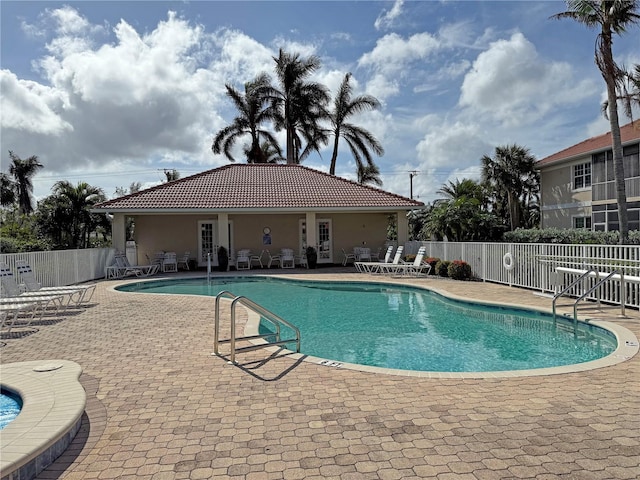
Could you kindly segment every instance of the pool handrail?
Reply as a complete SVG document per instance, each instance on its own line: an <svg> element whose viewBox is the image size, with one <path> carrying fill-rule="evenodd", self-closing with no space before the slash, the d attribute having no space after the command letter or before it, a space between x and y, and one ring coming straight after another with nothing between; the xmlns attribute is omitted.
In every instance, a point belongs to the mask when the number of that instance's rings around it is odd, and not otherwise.
<svg viewBox="0 0 640 480"><path fill-rule="evenodd" d="M296 353L300 353L300 331L296 326L248 298L243 296L236 296L232 293L226 290L216 294L215 307L214 332L214 354L219 355L219 345L222 343L230 343L231 348L230 357L230 362L235 364L235 357L236 353L264 348L271 346L283 345L296 342ZM241 304L260 315L260 316L274 325L276 329L276 333L270 333L246 336L240 337L236 337L236 304ZM232 299L231 306L231 327L230 338L221 340L219 337L220 319L220 300L225 297ZM262 344L256 344L244 347L236 348L236 342L242 340L263 339L276 336L276 340ZM284 325L295 332L295 339L281 339L281 325Z"/></svg>

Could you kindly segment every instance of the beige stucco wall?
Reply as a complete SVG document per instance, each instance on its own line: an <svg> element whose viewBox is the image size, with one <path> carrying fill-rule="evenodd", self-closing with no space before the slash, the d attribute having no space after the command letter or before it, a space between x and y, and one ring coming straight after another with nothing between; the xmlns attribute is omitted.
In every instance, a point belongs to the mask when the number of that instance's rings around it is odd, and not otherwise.
<svg viewBox="0 0 640 480"><path fill-rule="evenodd" d="M541 183L541 206L542 228L572 228L572 216L581 215L591 215L591 187L572 191L572 170L574 164L587 162L587 158L559 167L544 169L540 171Z"/></svg>
<svg viewBox="0 0 640 480"><path fill-rule="evenodd" d="M138 249L138 264L147 264L146 254L152 259L156 251L174 251L180 256L186 251L191 251L191 258L196 258L198 253L198 222L202 220L217 221L217 215L140 215L135 217L135 239ZM300 247L299 233L300 221L305 219L305 214L276 214L270 215L248 214L229 214L229 220L232 225L232 252L246 247L257 253L268 248L272 253L284 248L293 248L297 254ZM333 263L342 262L342 249L350 251L356 246L366 246L376 250L385 244L389 213L317 213L316 220L329 219L332 225L333 255ZM263 245L263 227L271 228L271 245Z"/></svg>

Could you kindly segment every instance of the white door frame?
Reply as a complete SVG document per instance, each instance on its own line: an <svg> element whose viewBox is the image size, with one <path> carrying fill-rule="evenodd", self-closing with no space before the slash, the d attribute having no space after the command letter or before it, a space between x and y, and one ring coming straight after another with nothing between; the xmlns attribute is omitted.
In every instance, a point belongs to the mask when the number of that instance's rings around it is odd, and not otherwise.
<svg viewBox="0 0 640 480"><path fill-rule="evenodd" d="M315 222L315 237L317 241L314 247L316 249L318 256L318 263L333 263L333 242L332 219L326 218L317 218ZM306 219L299 219L299 243L300 251L303 253L307 246L306 241L307 237L306 232ZM320 224L326 224L328 232L328 238L322 239L320 237Z"/></svg>
<svg viewBox="0 0 640 480"><path fill-rule="evenodd" d="M210 252L204 251L203 242L203 237L202 232L206 225L211 225L212 231L211 262L212 266L218 266L217 252L220 245L219 238L219 220L215 219L210 219L206 220L198 220L198 231L197 235L198 239L198 255L197 259L199 267L207 267L207 258L206 254ZM229 219L228 224L230 245L233 245L233 221ZM232 253L229 248L228 254L231 258Z"/></svg>

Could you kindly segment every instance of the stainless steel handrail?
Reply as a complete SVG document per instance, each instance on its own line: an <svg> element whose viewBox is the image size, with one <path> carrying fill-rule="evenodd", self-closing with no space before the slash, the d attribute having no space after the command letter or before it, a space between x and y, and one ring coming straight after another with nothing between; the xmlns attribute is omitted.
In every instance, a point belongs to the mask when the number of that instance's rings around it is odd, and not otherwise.
<svg viewBox="0 0 640 480"><path fill-rule="evenodd" d="M588 269L574 281L569 285L563 289L558 293L554 295L552 302L552 310L554 321L556 317L556 300L562 296L579 283L591 273L598 273L593 269Z"/></svg>
<svg viewBox="0 0 640 480"><path fill-rule="evenodd" d="M215 305L214 344L214 353L219 356L219 344L224 343L230 343L231 350L230 355L230 361L235 364L235 358L236 352L252 350L277 345L281 345L296 342L296 352L300 353L300 330L294 325L246 297L242 296L236 296L232 293L228 291L222 291L216 297ZM276 329L275 333L260 334L251 336L236 337L236 307L238 303L252 310L274 325ZM220 320L220 302L223 297L232 298L231 307L231 330L229 339L220 340L219 336ZM266 338L276 336L276 341L247 347L236 348L236 342L239 340ZM295 332L295 339L282 339L280 333L282 324Z"/></svg>
<svg viewBox="0 0 640 480"><path fill-rule="evenodd" d="M575 302L573 307L574 315L574 322L577 322L577 307L578 303L582 300L588 295L607 281L614 275L618 273L617 271L613 271L607 275L604 279L600 279L590 288L586 291L580 296L578 298ZM600 294L597 297L598 307L600 304Z"/></svg>

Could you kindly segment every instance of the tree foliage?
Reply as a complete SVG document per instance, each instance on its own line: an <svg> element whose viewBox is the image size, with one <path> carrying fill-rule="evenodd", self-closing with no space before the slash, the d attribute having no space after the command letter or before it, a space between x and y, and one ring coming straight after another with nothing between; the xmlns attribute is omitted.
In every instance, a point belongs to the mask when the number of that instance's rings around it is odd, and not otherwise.
<svg viewBox="0 0 640 480"><path fill-rule="evenodd" d="M9 174L13 176L14 182L15 194L18 202L18 206L21 214L27 215L33 212L33 206L31 197L33 190L32 178L43 166L39 161L37 156L32 156L26 159L22 159L11 151L9 151L9 155L12 162L9 167Z"/></svg>

